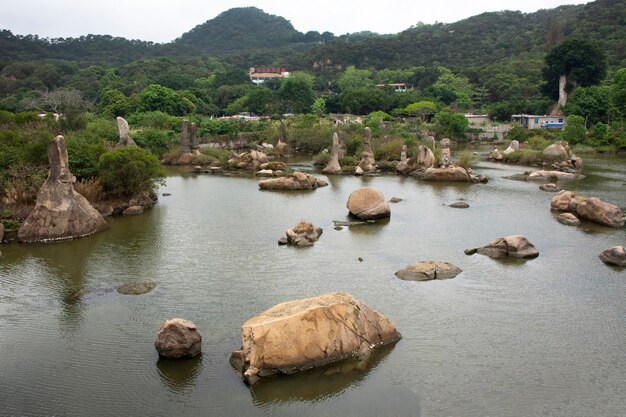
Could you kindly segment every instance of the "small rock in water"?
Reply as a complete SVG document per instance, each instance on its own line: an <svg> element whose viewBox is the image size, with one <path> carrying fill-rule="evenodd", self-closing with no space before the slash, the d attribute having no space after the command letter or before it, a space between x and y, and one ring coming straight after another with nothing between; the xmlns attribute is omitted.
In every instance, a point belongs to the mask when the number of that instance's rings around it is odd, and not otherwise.
<svg viewBox="0 0 626 417"><path fill-rule="evenodd" d="M478 249L479 248L467 248L469 249L465 249L464 252L467 255L472 255L476 253Z"/></svg>
<svg viewBox="0 0 626 417"><path fill-rule="evenodd" d="M547 183L539 186L539 189L543 191L552 192L557 192L561 190L556 184L552 183Z"/></svg>
<svg viewBox="0 0 626 417"><path fill-rule="evenodd" d="M201 344L202 338L194 323L183 319L177 318L165 321L161 324L155 344L155 347L161 357L172 359L191 357L196 356L201 353Z"/></svg>
<svg viewBox="0 0 626 417"><path fill-rule="evenodd" d="M571 226L577 226L581 224L580 220L577 217L571 213L562 213L557 216L557 221L558 221L563 224Z"/></svg>
<svg viewBox="0 0 626 417"><path fill-rule="evenodd" d="M164 193L161 195L166 196L171 196L171 193Z"/></svg>
<svg viewBox="0 0 626 417"><path fill-rule="evenodd" d="M343 230L343 227L341 226L335 226L334 229L337 230Z"/></svg>
<svg viewBox="0 0 626 417"><path fill-rule="evenodd" d="M135 206L131 206L125 209L122 213L124 215L137 215L143 213L144 209L142 206L136 205Z"/></svg>
<svg viewBox="0 0 626 417"><path fill-rule="evenodd" d="M456 208L469 208L469 204L463 201L457 201L457 202L450 204L449 207Z"/></svg>
<svg viewBox="0 0 626 417"><path fill-rule="evenodd" d="M389 201L389 203L397 203L402 201L402 199L398 197L392 197Z"/></svg>
<svg viewBox="0 0 626 417"><path fill-rule="evenodd" d="M358 261L361 262L363 262L363 258L362 257L358 257Z"/></svg>
<svg viewBox="0 0 626 417"><path fill-rule="evenodd" d="M122 285L116 289L118 292L125 295L141 295L147 293L151 291L156 287L156 283L152 282L131 282Z"/></svg>
<svg viewBox="0 0 626 417"><path fill-rule="evenodd" d="M603 251L599 256L604 263L621 267L626 267L626 249L622 246L616 246Z"/></svg>
<svg viewBox="0 0 626 417"><path fill-rule="evenodd" d="M409 265L403 269L396 272L395 275L399 278L403 280L419 281L448 279L453 278L463 271L461 269L447 262L431 261L421 261Z"/></svg>
<svg viewBox="0 0 626 417"><path fill-rule="evenodd" d="M281 237L278 241L278 245L287 245L288 243L288 241L286 237Z"/></svg>

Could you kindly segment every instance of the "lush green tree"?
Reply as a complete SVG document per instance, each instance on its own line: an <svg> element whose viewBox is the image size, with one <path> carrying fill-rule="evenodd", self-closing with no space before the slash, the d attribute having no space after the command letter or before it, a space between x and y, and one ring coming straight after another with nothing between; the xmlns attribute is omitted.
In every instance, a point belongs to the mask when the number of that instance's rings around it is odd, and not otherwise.
<svg viewBox="0 0 626 417"><path fill-rule="evenodd" d="M621 68L615 73L611 89L611 97L613 105L616 111L623 116L626 116L626 68Z"/></svg>
<svg viewBox="0 0 626 417"><path fill-rule="evenodd" d="M577 115L571 115L566 117L565 123L565 127L563 133L563 138L571 144L576 144L585 143L587 135L587 130L585 126L585 121L584 117Z"/></svg>
<svg viewBox="0 0 626 417"><path fill-rule="evenodd" d="M98 162L101 155L107 151L103 141L99 138L94 138L84 134L73 134L68 136L66 141L68 153L68 159L71 172L76 175L78 179L96 177L98 174Z"/></svg>
<svg viewBox="0 0 626 417"><path fill-rule="evenodd" d="M403 108L403 113L409 116L417 117L423 122L429 120L431 116L435 114L437 110L437 106L434 102L430 101L420 101L408 105L404 110Z"/></svg>
<svg viewBox="0 0 626 417"><path fill-rule="evenodd" d="M461 109L469 109L472 103L471 98L474 92L473 88L467 77L455 75L448 69L443 68L439 71L443 72L438 78L431 88L433 95L444 103L449 105L454 103Z"/></svg>
<svg viewBox="0 0 626 417"><path fill-rule="evenodd" d="M108 88L103 90L100 96L100 105L102 112L110 114L114 116L125 116L131 113L132 109L132 105L130 99L118 90Z"/></svg>
<svg viewBox="0 0 626 417"><path fill-rule="evenodd" d="M390 110L393 99L389 93L382 88L372 87L364 87L362 88L353 88L342 92L339 97L339 102L343 111L356 114L367 114L379 110L386 111Z"/></svg>
<svg viewBox="0 0 626 417"><path fill-rule="evenodd" d="M600 83L605 77L607 66L606 59L606 55L602 47L594 41L583 39L571 38L564 41L549 52L545 58L545 67L543 71L545 82L545 92L550 96L555 99L559 97L559 80L561 76L566 76L567 81L566 90L568 93L576 86L588 87Z"/></svg>
<svg viewBox="0 0 626 417"><path fill-rule="evenodd" d="M343 73L341 73L337 79L337 84L341 92L349 91L350 89L371 87L374 86L374 82L370 79L371 73L369 70L361 70L357 69L353 66L349 66Z"/></svg>
<svg viewBox="0 0 626 417"><path fill-rule="evenodd" d="M443 110L435 115L434 119L435 129L438 137L442 138L447 137L455 139L465 139L465 134L469 126L467 119L462 113L454 113L447 110Z"/></svg>
<svg viewBox="0 0 626 417"><path fill-rule="evenodd" d="M307 73L301 72L293 72L288 77L283 79L278 94L283 109L288 112L297 113L308 113L315 99L313 88L313 77Z"/></svg>
<svg viewBox="0 0 626 417"><path fill-rule="evenodd" d="M138 111L144 112L155 111L161 111L172 115L179 116L188 114L194 111L195 107L191 101L181 96L175 91L167 87L156 84L151 84L142 91L139 96L139 104Z"/></svg>
<svg viewBox="0 0 626 417"><path fill-rule="evenodd" d="M102 154L99 159L99 178L106 192L116 195L134 195L152 190L163 182L164 173L156 156L148 151L138 147L132 146L121 148Z"/></svg>
<svg viewBox="0 0 626 417"><path fill-rule="evenodd" d="M595 124L601 121L607 122L611 108L611 88L607 86L593 86L589 87L579 87L573 90L564 109L568 115L576 114L585 118L587 124Z"/></svg>
<svg viewBox="0 0 626 417"><path fill-rule="evenodd" d="M311 107L311 112L316 115L321 116L326 113L326 100L323 98L317 98Z"/></svg>

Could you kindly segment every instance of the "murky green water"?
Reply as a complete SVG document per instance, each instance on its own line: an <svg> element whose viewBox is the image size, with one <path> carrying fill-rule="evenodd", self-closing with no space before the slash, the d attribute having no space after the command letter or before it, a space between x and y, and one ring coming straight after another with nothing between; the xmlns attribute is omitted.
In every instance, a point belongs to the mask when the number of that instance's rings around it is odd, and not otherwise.
<svg viewBox="0 0 626 417"><path fill-rule="evenodd" d="M371 178L331 177L329 187L306 193L261 192L253 178L176 175L169 177L158 206L140 216L113 219L109 230L85 239L45 245L2 245L0 267L0 415L5 416L453 416L619 416L626 413L626 271L604 266L597 254L610 246L626 244L626 231L585 224L578 229L559 224L548 209L552 194L539 191L536 184L501 178L525 168L483 163L479 171L492 179L485 185L440 185L392 176ZM377 354L364 372L349 363L271 381L249 390L228 364L229 353L240 346L239 326L251 316L279 302L319 295L331 291L346 291L393 319L404 338L398 344ZM183 362L159 361L153 346L160 321L174 316L193 320L204 337L202 358ZM586 179L566 187L626 207L626 158L602 157L586 160ZM345 204L351 191L364 184L379 188L387 197L400 196L404 201L393 205L389 223L333 230L332 220L346 220ZM542 253L532 261L497 261L478 255L467 257L462 251L508 234L524 234ZM396 278L393 272L417 260L446 260L465 270L455 280L410 283ZM300 219L311 220L325 232L313 248L277 247L277 239ZM153 292L140 296L124 296L114 291L121 283L149 279L159 284ZM463 197L472 207L464 210L444 206ZM89 293L77 299L78 291Z"/></svg>

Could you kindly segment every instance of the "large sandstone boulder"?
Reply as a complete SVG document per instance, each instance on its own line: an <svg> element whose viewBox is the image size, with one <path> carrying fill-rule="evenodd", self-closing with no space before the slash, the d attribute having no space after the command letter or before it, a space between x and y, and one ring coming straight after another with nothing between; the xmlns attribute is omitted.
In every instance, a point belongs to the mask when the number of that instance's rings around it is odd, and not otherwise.
<svg viewBox="0 0 626 417"><path fill-rule="evenodd" d="M541 170L529 173L526 179L533 181L548 181L569 180L580 179L585 177L576 173L571 173L553 170Z"/></svg>
<svg viewBox="0 0 626 417"><path fill-rule="evenodd" d="M323 231L321 228L317 227L310 223L306 222L299 222L295 227L291 228L286 231L286 243L296 246L302 247L311 246L318 240L321 235Z"/></svg>
<svg viewBox="0 0 626 417"><path fill-rule="evenodd" d="M569 156L568 151L564 145L560 143L554 143L545 148L542 152L542 155L549 158L557 160L567 160Z"/></svg>
<svg viewBox="0 0 626 417"><path fill-rule="evenodd" d="M155 347L161 357L172 359L194 357L201 353L201 345L202 337L193 322L182 319L177 318L165 321L161 324L155 344Z"/></svg>
<svg viewBox="0 0 626 417"><path fill-rule="evenodd" d="M136 144L130 136L129 133L129 124L125 119L121 117L117 117L116 120L118 128L119 136L119 140L115 147L115 149L128 146L136 146Z"/></svg>
<svg viewBox="0 0 626 417"><path fill-rule="evenodd" d="M336 292L312 298L281 303L247 320L242 326L242 349L231 354L231 364L241 371L247 383L253 384L260 378L279 373L288 374L342 360L350 357L367 355L372 349L398 341L402 337L392 322L360 301L345 293Z"/></svg>
<svg viewBox="0 0 626 417"><path fill-rule="evenodd" d="M58 136L48 145L48 155L50 166L49 175L39 191L35 207L18 231L18 241L23 242L30 242L47 241L76 238L86 236L102 230L108 227L106 220L99 213L85 198L74 190L75 177L69 172L67 151L63 136Z"/></svg>
<svg viewBox="0 0 626 417"><path fill-rule="evenodd" d="M554 196L551 201L551 208L560 211L564 211L574 213L580 218L608 226L618 228L624 226L624 214L620 208L612 204L603 201L594 197L588 198L577 195L570 191L561 191Z"/></svg>
<svg viewBox="0 0 626 417"><path fill-rule="evenodd" d="M436 168L432 167L425 170L421 178L428 181L437 181L460 182L470 182L471 180L470 175L466 169L462 167L458 167Z"/></svg>
<svg viewBox="0 0 626 417"><path fill-rule="evenodd" d="M448 279L453 278L463 271L454 265L446 262L430 261L421 261L409 265L395 273L397 277L403 280L419 281Z"/></svg>
<svg viewBox="0 0 626 417"><path fill-rule="evenodd" d="M621 267L626 267L626 249L622 246L616 246L603 251L599 256L604 263Z"/></svg>
<svg viewBox="0 0 626 417"><path fill-rule="evenodd" d="M493 258L511 257L514 258L534 258L539 255L539 251L535 248L533 244L529 242L527 238L521 235L514 235L496 239L484 246L478 248L465 250L465 253L470 255L476 252Z"/></svg>
<svg viewBox="0 0 626 417"><path fill-rule="evenodd" d="M339 163L340 153L341 152L339 138L338 134L335 132L333 134L331 151L330 152L330 157L326 167L322 171L323 173L330 174L336 174L341 173L342 169Z"/></svg>
<svg viewBox="0 0 626 417"><path fill-rule="evenodd" d="M319 179L309 174L301 172L295 172L289 176L284 177L261 180L259 184L260 189L267 190L308 190L315 189L319 187L323 187L329 185L324 181Z"/></svg>
<svg viewBox="0 0 626 417"><path fill-rule="evenodd" d="M362 187L352 192L349 197L347 203L347 207L350 213L351 214L363 220L368 220L382 218L390 216L390 208L383 195L380 191L371 187Z"/></svg>
<svg viewBox="0 0 626 417"><path fill-rule="evenodd" d="M372 136L370 127L366 127L364 130L363 145L363 149L361 155L361 159L358 166L364 173L376 171L376 167L375 163L374 154L371 145L371 140Z"/></svg>

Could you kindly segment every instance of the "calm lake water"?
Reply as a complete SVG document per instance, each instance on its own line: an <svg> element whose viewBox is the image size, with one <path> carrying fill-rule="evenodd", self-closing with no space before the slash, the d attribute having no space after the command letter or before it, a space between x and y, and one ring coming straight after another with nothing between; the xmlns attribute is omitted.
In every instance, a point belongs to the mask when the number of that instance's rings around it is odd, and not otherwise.
<svg viewBox="0 0 626 417"><path fill-rule="evenodd" d="M85 239L44 245L2 245L0 265L0 416L604 416L626 416L626 271L604 265L597 255L608 247L626 244L626 231L584 223L580 228L560 225L548 208L553 194L538 191L538 184L502 178L526 168L484 163L476 170L490 178L488 185L443 185L392 176L367 178L329 177L330 186L311 192L284 193L259 191L256 179L172 173L162 191L172 194L141 216L110 219L111 229ZM268 381L250 390L227 362L231 351L240 348L240 325L253 315L280 302L319 295L334 291L346 291L394 320L404 339L376 355L365 372L348 364ZM585 179L564 187L626 207L626 157L586 158ZM204 337L202 357L182 362L159 361L154 345L160 321L177 316L194 322ZM380 189L387 199L398 196L404 200L392 206L391 220L379 224L333 230L332 220L346 220L346 200L353 190L366 184ZM540 250L540 257L529 261L497 261L480 255L466 256L462 251L510 234L523 234ZM409 283L395 278L394 272L417 260L439 260L453 263L465 271L453 280ZM277 238L303 218L325 229L314 248L277 247ZM127 297L114 291L122 282L152 280L159 284L152 293ZM466 210L445 207L461 197L471 205Z"/></svg>

